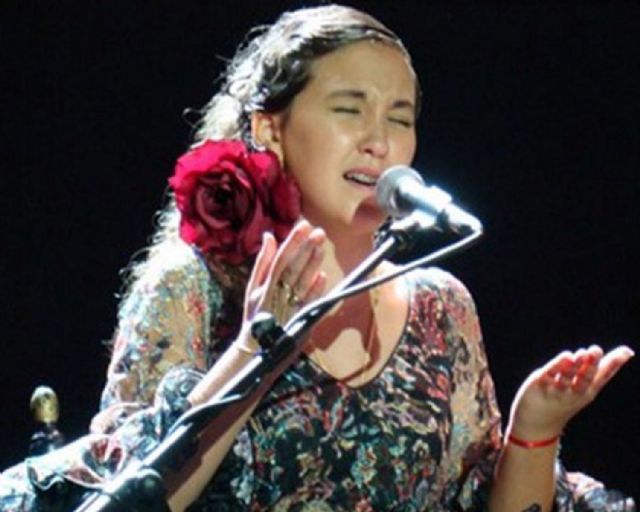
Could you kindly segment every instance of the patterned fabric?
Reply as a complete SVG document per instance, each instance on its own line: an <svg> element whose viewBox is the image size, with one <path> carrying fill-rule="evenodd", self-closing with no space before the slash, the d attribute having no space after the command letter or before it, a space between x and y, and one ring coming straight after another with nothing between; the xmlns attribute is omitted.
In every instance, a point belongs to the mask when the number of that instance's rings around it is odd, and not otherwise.
<svg viewBox="0 0 640 512"><path fill-rule="evenodd" d="M500 419L480 337L480 331L473 306L464 288L449 275L437 270L412 275L406 282L411 294L409 314L401 340L382 372L372 381L358 388L352 388L331 378L304 355L279 380L254 414L227 460L194 510L331 510L335 511L416 510L476 510L481 508L500 443Z"/></svg>
<svg viewBox="0 0 640 512"><path fill-rule="evenodd" d="M474 305L466 289L452 276L436 268L411 274L405 280L410 299L409 314L398 345L378 377L356 389L334 380L303 355L278 380L259 405L200 499L188 509L195 511L419 511L483 510L500 442L500 420ZM238 318L236 302L228 299L199 258L188 246L178 246L159 268L139 281L123 304L101 410L92 423L92 433L63 448L9 469L0 477L0 510L8 512L28 510L72 510L87 490L96 487L131 463L149 453L187 406L186 396L228 343L230 318ZM567 473L559 465L556 508L560 512L635 510L632 500L603 489L601 484L578 473Z"/></svg>

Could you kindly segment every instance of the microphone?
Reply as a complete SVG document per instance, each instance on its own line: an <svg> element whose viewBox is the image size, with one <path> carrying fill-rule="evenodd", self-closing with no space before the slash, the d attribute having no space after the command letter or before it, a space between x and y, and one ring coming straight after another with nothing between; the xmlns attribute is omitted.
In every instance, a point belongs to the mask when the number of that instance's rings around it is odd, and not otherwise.
<svg viewBox="0 0 640 512"><path fill-rule="evenodd" d="M417 211L426 215L434 226L443 231L465 236L472 233L481 232L483 228L481 222L475 217L454 204L451 197L448 193L434 185L428 186L417 172L409 166L397 165L386 170L379 179L376 186L376 194L378 205L394 218L403 218Z"/></svg>

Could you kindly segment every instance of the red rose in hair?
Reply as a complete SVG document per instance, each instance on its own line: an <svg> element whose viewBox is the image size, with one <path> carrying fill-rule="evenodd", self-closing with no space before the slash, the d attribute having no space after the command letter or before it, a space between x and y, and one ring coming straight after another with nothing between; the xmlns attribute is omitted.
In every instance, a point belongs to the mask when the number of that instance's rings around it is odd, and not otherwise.
<svg viewBox="0 0 640 512"><path fill-rule="evenodd" d="M284 240L300 214L300 196L296 184L284 174L274 152L250 152L243 142L232 140L218 141L208 141L184 154L178 159L174 174L169 181L174 192L178 209L181 213L180 226L180 236L217 260L233 264L241 263L259 251L264 230L272 231L278 241Z"/></svg>

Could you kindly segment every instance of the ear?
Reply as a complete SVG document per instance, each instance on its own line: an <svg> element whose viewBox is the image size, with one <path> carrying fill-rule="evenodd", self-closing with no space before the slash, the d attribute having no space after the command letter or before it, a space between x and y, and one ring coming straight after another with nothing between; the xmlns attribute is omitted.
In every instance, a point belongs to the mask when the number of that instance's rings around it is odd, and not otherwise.
<svg viewBox="0 0 640 512"><path fill-rule="evenodd" d="M251 132L253 140L259 145L274 152L278 157L281 163L283 163L283 152L281 138L281 132L282 120L280 114L275 114L256 111L251 114Z"/></svg>

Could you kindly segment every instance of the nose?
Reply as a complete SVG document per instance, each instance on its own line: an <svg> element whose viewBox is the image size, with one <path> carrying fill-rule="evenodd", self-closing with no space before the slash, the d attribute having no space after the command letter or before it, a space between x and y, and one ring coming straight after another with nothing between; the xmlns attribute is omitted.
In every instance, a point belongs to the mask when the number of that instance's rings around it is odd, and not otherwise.
<svg viewBox="0 0 640 512"><path fill-rule="evenodd" d="M360 151L366 155L378 159L385 158L389 152L389 140L386 123L375 120L370 120L362 136L359 147Z"/></svg>

